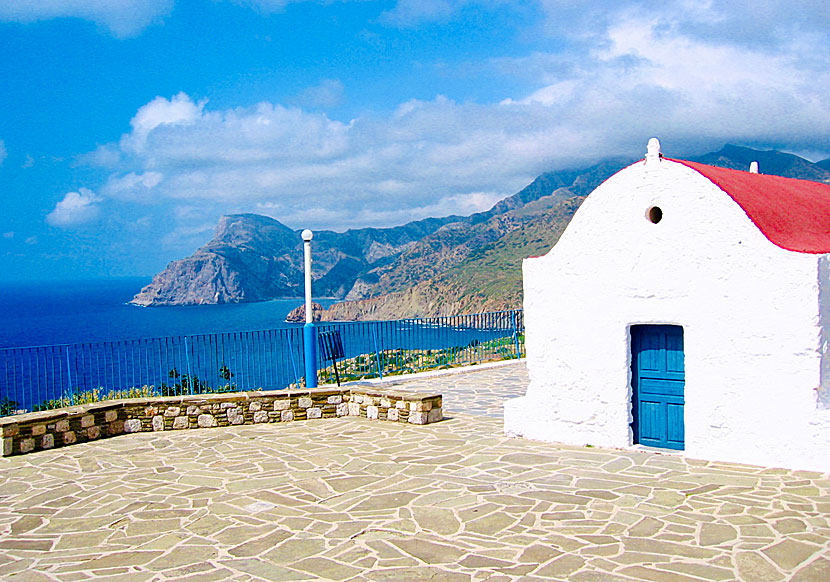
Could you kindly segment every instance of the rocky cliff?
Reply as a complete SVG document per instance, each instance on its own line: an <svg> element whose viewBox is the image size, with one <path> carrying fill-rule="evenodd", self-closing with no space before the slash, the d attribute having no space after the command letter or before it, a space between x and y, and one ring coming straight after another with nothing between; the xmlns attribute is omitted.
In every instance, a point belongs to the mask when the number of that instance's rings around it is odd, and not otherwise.
<svg viewBox="0 0 830 582"><path fill-rule="evenodd" d="M302 296L303 292L303 248L299 230L293 230L271 218L253 214L223 216L216 229L214 238L190 257L172 262L135 296L131 303L142 306L207 304L249 302ZM394 256L457 217L452 216L441 219L428 219L389 229L361 229L344 232L320 231L314 234L314 259L312 271L315 293L319 296L344 297L351 291L357 279L375 266Z"/></svg>

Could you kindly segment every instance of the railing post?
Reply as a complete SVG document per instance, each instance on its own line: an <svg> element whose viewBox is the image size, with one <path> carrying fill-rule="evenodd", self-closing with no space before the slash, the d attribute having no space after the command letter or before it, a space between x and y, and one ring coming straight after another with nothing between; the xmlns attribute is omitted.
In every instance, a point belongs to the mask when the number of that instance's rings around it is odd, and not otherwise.
<svg viewBox="0 0 830 582"><path fill-rule="evenodd" d="M305 310L306 322L303 330L306 384L306 388L312 388L317 387L317 353L316 330L313 321L313 313L311 297L311 242L313 235L311 230L306 229L302 233L302 238L304 242L305 291Z"/></svg>
<svg viewBox="0 0 830 582"><path fill-rule="evenodd" d="M188 389L189 395L194 395L194 386L193 388L194 381L191 366L190 360L188 339L186 335L184 338L185 354L188 376Z"/></svg>
<svg viewBox="0 0 830 582"><path fill-rule="evenodd" d="M513 328L513 335L516 351L517 359L521 358L520 346L519 343L517 327L517 323L516 310L512 310L511 312Z"/></svg>
<svg viewBox="0 0 830 582"><path fill-rule="evenodd" d="M71 394L73 393L71 369L69 353L69 345L66 348L66 355L67 371L68 379L69 393Z"/></svg>
<svg viewBox="0 0 830 582"><path fill-rule="evenodd" d="M383 379L381 362L380 357L380 352L378 348L377 324L370 324L371 326L374 343L375 352L376 360L376 364L378 375L381 380Z"/></svg>
<svg viewBox="0 0 830 582"><path fill-rule="evenodd" d="M291 362L297 389L299 389L300 385L300 377L298 369L296 364L294 355L293 350L293 346L289 335L286 335L288 343L290 360Z"/></svg>

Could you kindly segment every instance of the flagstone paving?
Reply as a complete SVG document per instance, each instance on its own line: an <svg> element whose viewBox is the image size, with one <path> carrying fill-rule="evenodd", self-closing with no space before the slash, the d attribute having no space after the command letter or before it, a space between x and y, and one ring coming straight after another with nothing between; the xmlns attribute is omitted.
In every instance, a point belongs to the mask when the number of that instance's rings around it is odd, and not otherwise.
<svg viewBox="0 0 830 582"><path fill-rule="evenodd" d="M522 365L435 378L423 385L444 393L448 420L423 427L347 417L276 425L258 425L162 433L142 433L0 460L0 580L235 581L288 580L537 582L543 580L602 581L766 581L825 582L830 579L830 477L822 474L699 461L672 455L563 446L503 437L501 420L454 410L452 388L489 397L499 391L492 385L505 375L523 382Z"/></svg>
<svg viewBox="0 0 830 582"><path fill-rule="evenodd" d="M439 372L418 374L407 376L393 376L385 378L381 383L385 386L398 390L420 392L440 392L443 396L444 414L465 413L503 419L503 400L526 395L528 376L524 361L513 360Z"/></svg>

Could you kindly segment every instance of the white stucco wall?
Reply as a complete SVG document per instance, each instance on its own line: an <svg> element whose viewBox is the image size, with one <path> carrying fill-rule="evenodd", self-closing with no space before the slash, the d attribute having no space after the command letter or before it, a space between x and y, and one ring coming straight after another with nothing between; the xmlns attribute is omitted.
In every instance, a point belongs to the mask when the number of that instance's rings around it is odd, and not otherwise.
<svg viewBox="0 0 830 582"><path fill-rule="evenodd" d="M830 471L830 410L819 405L820 382L830 389L830 356L828 352L830 316L830 267L823 266L822 305L819 309L819 256L783 250L769 241L731 198L700 174L680 164L666 160L627 167L596 189L585 201L554 249L545 256L524 261L524 303L530 384L526 396L505 403L505 429L508 434L549 441L627 448L632 446L629 327L634 324L676 324L684 328L685 368L685 454L691 457ZM646 218L647 209L656 204L663 210L663 219L655 225Z"/></svg>

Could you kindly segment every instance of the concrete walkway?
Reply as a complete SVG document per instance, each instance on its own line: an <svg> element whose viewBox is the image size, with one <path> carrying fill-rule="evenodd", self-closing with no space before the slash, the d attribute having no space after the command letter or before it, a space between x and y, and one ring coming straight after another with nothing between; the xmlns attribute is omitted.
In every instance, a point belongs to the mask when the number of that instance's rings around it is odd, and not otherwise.
<svg viewBox="0 0 830 582"><path fill-rule="evenodd" d="M826 475L692 460L677 456L562 446L503 437L500 420L453 410L453 390L473 392L484 400L497 399L502 381L520 386L525 373L521 364L415 382L444 393L449 420L425 427L348 418L191 431L138 434L0 460L0 580L210 581L215 580L486 581L490 582L559 580L586 581L830 581L830 478ZM480 404L485 413L498 407Z"/></svg>

